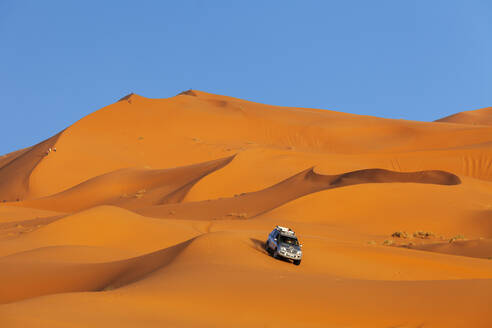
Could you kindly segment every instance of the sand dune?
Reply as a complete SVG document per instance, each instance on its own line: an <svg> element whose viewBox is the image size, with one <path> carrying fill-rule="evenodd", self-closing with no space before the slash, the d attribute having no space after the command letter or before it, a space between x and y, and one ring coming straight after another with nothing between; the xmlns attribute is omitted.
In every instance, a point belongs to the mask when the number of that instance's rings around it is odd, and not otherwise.
<svg viewBox="0 0 492 328"><path fill-rule="evenodd" d="M314 169L310 168L269 188L257 192L240 194L235 197L222 199L153 206L136 210L143 215L153 217L172 217L184 219L194 219L215 220L229 217L242 219L251 218L268 211L288 202L305 195L323 190L367 183L387 183L406 182L449 185L459 184L460 180L457 176L443 171L427 171L403 173L379 169L372 169L362 170L335 175L322 175L315 173Z"/></svg>
<svg viewBox="0 0 492 328"><path fill-rule="evenodd" d="M156 253L128 260L110 263L90 264L40 263L31 259L27 261L17 260L12 256L0 261L2 285L0 303L5 303L42 295L63 292L86 291L95 291L113 289L130 283L169 263L179 250L183 248L185 244L180 244Z"/></svg>
<svg viewBox="0 0 492 328"><path fill-rule="evenodd" d="M206 231L206 224L198 222L186 222L185 224L175 220L161 220L143 217L132 212L113 206L99 206L74 214L63 217L58 217L56 220L40 226L28 233L20 234L17 238L0 241L0 256L9 255L33 249L51 246L86 246L101 247L122 250L127 254L136 255L154 251L186 240Z"/></svg>
<svg viewBox="0 0 492 328"><path fill-rule="evenodd" d="M226 157L236 153L254 149L283 150L294 154L298 152L334 154L376 154L442 150L460 147L469 147L489 143L492 127L434 123L384 119L324 110L279 107L260 104L229 97L214 95L194 90L196 96L182 95L166 99L151 99L133 94L125 100L114 103L87 116L66 129L57 140L57 156L47 156L32 173L30 179L30 198L38 198L61 192L94 177L123 168L149 166L157 169L184 166ZM439 169L423 156L419 156L420 167L407 169L411 171ZM390 169L379 165L361 167L366 168L380 167ZM483 150L491 158L489 147Z"/></svg>
<svg viewBox="0 0 492 328"><path fill-rule="evenodd" d="M492 131L489 108L452 115L435 123L386 119L327 110L271 106L190 89L169 99L150 99L133 93L87 116L44 142L0 157L0 327L276 327L287 324L297 327L491 327L490 305L492 301ZM300 266L270 257L264 250L264 241L274 225L293 227L303 244L304 257ZM290 305L288 321L279 322L279 311Z"/></svg>
<svg viewBox="0 0 492 328"><path fill-rule="evenodd" d="M52 256L47 262L39 257L39 252L32 252L8 256L0 259L0 278L2 289L0 302L5 303L36 296L63 292L84 291L97 291L114 289L138 281L152 273L151 281L161 282L167 280L160 275L167 275L166 266L172 264L172 271L181 270L180 267L229 266L235 270L258 270L275 272L286 263L268 260L265 252L255 247L256 239L252 238L248 241L246 233L217 232L204 234L198 237L152 253L121 261L101 263L77 263L55 260ZM310 245L312 257L330 258L330 264L323 261L309 263L300 271L311 275L320 274L330 276L343 276L357 279L386 280L427 280L431 279L450 280L472 278L492 278L492 263L464 258L460 260L446 256L428 256L426 252L409 253L404 250L388 248L381 249L361 247L357 245L338 244L321 240L306 238ZM234 264L234 260L237 256L250 259L246 262ZM292 267L287 269L286 273L295 273ZM233 250L226 246L232 244L236 245ZM386 276L381 276L381 270L386 272ZM142 288L137 283L133 288ZM146 281L142 281L144 286L150 283ZM366 262L369 257L373 263Z"/></svg>
<svg viewBox="0 0 492 328"><path fill-rule="evenodd" d="M152 326L161 323L173 324L177 320L183 325L249 326L256 321L274 324L276 317L270 314L269 287L287 281L291 283L288 296L300 302L297 309L301 314L292 318L292 324L320 327L331 324L348 324L373 327L390 325L400 321L412 327L423 323L430 325L452 325L456 318L467 318L467 323L483 327L489 324L486 302L490 299L485 291L490 287L490 279L470 280L465 277L490 278L491 263L487 261L454 257L394 248L376 247L370 248L353 245L335 244L313 238L313 259L328 250L330 255L308 261L308 265L298 269L283 261L273 261L256 247L249 237L261 237L261 234L220 232L208 234L159 252L119 262L98 264L61 264L10 258L0 260L0 264L10 267L14 264L28 266L24 276L12 278L9 269L2 273L2 279L23 282L29 292L38 294L86 290L100 290L98 298L93 294L82 294L77 299L73 293L62 298L74 307L89 309L85 323L132 326L140 315L160 318ZM41 326L45 326L60 300L58 295L35 299L50 306L41 313L31 310L35 303L29 302L17 303L15 307L7 305L0 308L5 323L19 325L34 320L31 314L37 317ZM18 288L8 288L2 301L31 296L21 293ZM70 309L57 317L57 323L62 325L73 320ZM101 302L126 310L118 314L106 306L100 307ZM194 315L183 321L182 317L189 313L190 299L192 299ZM130 315L130 322L120 323L120 315ZM353 315L354 306L363 302L357 317ZM454 315L446 315L450 307L459 305ZM372 280L372 276L381 276L382 271L388 276L381 280ZM346 277L351 274L359 275L358 279L340 279L342 275ZM244 316L244 303L254 316ZM23 310L28 312L26 316L11 315ZM469 301L480 303L477 307L470 306ZM238 246L233 249L228 246L232 241ZM249 261L237 261L238 256ZM40 278L32 279L33 274ZM464 295L457 299L455 295Z"/></svg>
<svg viewBox="0 0 492 328"><path fill-rule="evenodd" d="M91 179L58 194L38 199L21 202L14 205L64 212L74 212L100 205L116 205L120 207L132 209L144 206L156 205L179 202L185 197L186 193L195 183L208 174L228 164L234 157L231 157L188 166L161 170L143 169L121 169Z"/></svg>
<svg viewBox="0 0 492 328"><path fill-rule="evenodd" d="M471 179L464 179L462 184L453 187L437 185L411 184L365 184L328 190L308 195L285 204L258 217L260 220L270 219L274 222L286 222L290 225L295 225L307 223L313 225L326 224L339 230L333 238L350 238L350 234L357 233L365 234L364 242L375 241L381 243L390 237L394 231L405 231L411 234L416 231L422 230L431 232L435 234L437 241L442 237L447 241L455 235L463 234L468 238L492 237L492 225L489 208L492 192L491 188L480 190L481 183ZM419 240L403 240L403 242L422 242Z"/></svg>
<svg viewBox="0 0 492 328"><path fill-rule="evenodd" d="M484 125L492 125L492 107L489 107L476 110L462 112L448 116L444 118L435 121L438 122L457 123L461 124Z"/></svg>

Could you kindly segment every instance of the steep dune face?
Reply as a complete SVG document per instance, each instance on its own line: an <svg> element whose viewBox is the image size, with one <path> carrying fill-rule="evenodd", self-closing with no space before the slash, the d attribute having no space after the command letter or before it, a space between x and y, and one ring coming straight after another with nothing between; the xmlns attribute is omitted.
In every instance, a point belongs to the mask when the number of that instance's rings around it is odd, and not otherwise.
<svg viewBox="0 0 492 328"><path fill-rule="evenodd" d="M0 156L0 167L4 167L5 166L10 162L17 158L26 152L27 152L33 148L31 147L30 147L16 151Z"/></svg>
<svg viewBox="0 0 492 328"><path fill-rule="evenodd" d="M54 146L60 134L58 134L30 148L9 154L0 160L0 201L18 201L26 198L30 196L30 177L33 171L42 160L52 152L48 151Z"/></svg>
<svg viewBox="0 0 492 328"><path fill-rule="evenodd" d="M65 327L72 326L165 327L226 327L279 326L279 314L272 302L272 287L289 286L279 290L279 306L292 305L293 315L288 318L289 324L297 327L491 327L492 267L492 125L488 124L489 109L461 113L434 123L384 119L325 110L271 106L190 89L169 99L149 99L132 93L91 114L43 143L0 157L0 202L0 236L0 327ZM270 257L264 249L264 240L276 224L294 228L304 248L301 266Z"/></svg>
<svg viewBox="0 0 492 328"><path fill-rule="evenodd" d="M489 107L476 110L462 112L448 116L444 118L436 120L436 122L457 123L461 124L482 125L492 125L492 107Z"/></svg>

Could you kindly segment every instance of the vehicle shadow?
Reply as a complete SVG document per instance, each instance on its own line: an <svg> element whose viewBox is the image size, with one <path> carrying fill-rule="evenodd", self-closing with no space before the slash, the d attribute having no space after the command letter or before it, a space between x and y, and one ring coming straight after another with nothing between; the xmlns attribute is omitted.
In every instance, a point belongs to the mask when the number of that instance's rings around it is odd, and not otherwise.
<svg viewBox="0 0 492 328"><path fill-rule="evenodd" d="M250 239L252 242L253 243L252 248L266 255L271 256L266 250L265 247L265 241L259 240L254 238L250 238ZM277 257L276 260L284 262L290 262L290 260L281 257Z"/></svg>
<svg viewBox="0 0 492 328"><path fill-rule="evenodd" d="M268 254L265 249L265 241L259 240L254 238L250 238L250 239L252 242L253 243L252 248L260 252L268 255Z"/></svg>

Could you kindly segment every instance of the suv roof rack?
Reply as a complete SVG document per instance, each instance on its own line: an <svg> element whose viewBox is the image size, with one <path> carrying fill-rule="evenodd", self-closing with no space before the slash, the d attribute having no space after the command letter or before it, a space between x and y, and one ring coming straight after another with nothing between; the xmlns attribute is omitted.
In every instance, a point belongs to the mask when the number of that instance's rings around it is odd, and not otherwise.
<svg viewBox="0 0 492 328"><path fill-rule="evenodd" d="M279 227L277 224L276 229L279 231L283 233L288 234L294 236L295 236L295 232L291 229L286 227L280 226Z"/></svg>

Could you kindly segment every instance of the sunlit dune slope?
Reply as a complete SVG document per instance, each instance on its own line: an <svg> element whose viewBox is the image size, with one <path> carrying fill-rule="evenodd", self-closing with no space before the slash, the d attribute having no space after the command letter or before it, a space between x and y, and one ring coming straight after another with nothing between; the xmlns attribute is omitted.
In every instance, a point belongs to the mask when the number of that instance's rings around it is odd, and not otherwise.
<svg viewBox="0 0 492 328"><path fill-rule="evenodd" d="M259 219L271 218L279 221L302 222L314 224L328 224L332 227L337 227L343 231L368 233L367 241L375 239L382 241L396 231L406 231L410 233L420 230L432 232L438 237L443 236L448 240L455 235L463 234L468 238L492 237L491 203L492 195L492 189L489 183L484 185L481 181L467 178L461 185L451 186L400 183L390 184L364 184L328 190L308 195L294 200L261 215Z"/></svg>
<svg viewBox="0 0 492 328"><path fill-rule="evenodd" d="M281 149L291 152L304 151L312 153L338 154L414 152L477 146L491 141L492 127L482 126L455 125L384 119L324 110L292 108L265 105L228 97L193 91L193 95L187 94L165 99L150 99L134 94L89 115L66 129L56 142L57 152L45 157L31 174L29 198L36 198L60 192L94 177L123 168L148 166L154 169L161 169L189 165L225 157L250 149ZM482 160L490 162L492 157L489 146L481 151ZM420 168L408 167L410 171L431 169L432 161L426 164L425 156ZM461 159L454 165L453 174L463 174ZM472 159L480 155L474 153Z"/></svg>
<svg viewBox="0 0 492 328"><path fill-rule="evenodd" d="M55 221L42 225L29 233L20 234L17 238L12 238L0 241L0 256L4 256L33 249L51 246L85 246L102 247L123 250L130 254L141 254L154 251L186 240L206 231L206 224L198 222L188 222L182 223L175 220L160 220L141 216L129 211L113 206L99 206L74 214L63 217L58 217Z"/></svg>

